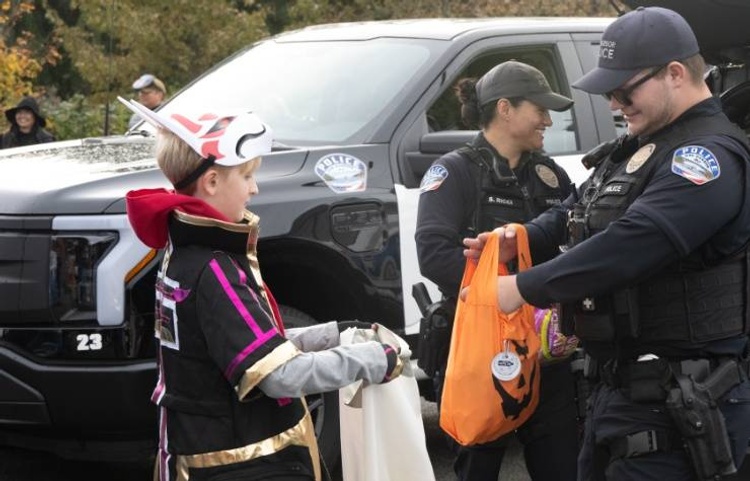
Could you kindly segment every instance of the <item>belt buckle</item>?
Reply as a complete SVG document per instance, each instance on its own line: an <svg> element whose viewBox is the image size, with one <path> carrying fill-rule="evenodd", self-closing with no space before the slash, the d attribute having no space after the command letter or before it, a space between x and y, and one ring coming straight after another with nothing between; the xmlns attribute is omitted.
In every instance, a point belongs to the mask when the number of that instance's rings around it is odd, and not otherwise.
<svg viewBox="0 0 750 481"><path fill-rule="evenodd" d="M655 451L659 449L656 432L652 430L643 431L626 436L627 444L626 457L632 457L644 455Z"/></svg>

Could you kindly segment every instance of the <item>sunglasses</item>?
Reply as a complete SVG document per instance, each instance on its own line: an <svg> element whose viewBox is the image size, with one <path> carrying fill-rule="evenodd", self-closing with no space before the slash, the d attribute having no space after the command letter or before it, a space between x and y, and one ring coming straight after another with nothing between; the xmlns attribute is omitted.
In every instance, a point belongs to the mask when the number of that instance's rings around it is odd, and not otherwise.
<svg viewBox="0 0 750 481"><path fill-rule="evenodd" d="M609 102L613 98L620 104L624 106L632 106L632 101L630 97L636 89L655 76L668 65L664 65L654 69L648 74L638 80L628 87L615 89L604 94L604 96Z"/></svg>

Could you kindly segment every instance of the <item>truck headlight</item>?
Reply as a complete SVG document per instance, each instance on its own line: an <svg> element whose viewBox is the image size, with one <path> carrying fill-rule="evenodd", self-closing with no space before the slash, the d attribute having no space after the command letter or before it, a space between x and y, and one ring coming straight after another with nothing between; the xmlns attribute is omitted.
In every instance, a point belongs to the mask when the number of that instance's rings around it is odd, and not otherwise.
<svg viewBox="0 0 750 481"><path fill-rule="evenodd" d="M62 321L83 321L96 319L96 269L99 262L116 242L118 237L116 232L95 232L91 233L56 235L51 236L49 260L49 292L50 306L54 313L56 318Z"/></svg>

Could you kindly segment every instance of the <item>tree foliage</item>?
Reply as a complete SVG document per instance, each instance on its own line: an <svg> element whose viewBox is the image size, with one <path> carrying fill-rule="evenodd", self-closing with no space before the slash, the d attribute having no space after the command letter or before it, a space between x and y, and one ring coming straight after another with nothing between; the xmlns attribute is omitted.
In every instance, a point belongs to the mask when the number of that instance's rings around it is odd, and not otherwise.
<svg viewBox="0 0 750 481"><path fill-rule="evenodd" d="M102 134L106 117L112 132L123 132L127 111L114 100L116 95L131 96L131 83L143 73L150 72L164 80L171 95L217 62L244 46L269 35L314 24L351 21L430 17L541 16L611 16L618 13L608 0L210 0L0 0L0 89L0 106L8 109L21 95L46 93L41 106L48 114L53 132L61 139Z"/></svg>
<svg viewBox="0 0 750 481"><path fill-rule="evenodd" d="M48 13L63 41L65 52L72 60L74 68L80 72L85 82L80 92L91 95L94 100L102 100L102 96L111 92L128 95L133 81L144 72L150 72L165 80L170 91L178 89L222 58L243 46L266 35L267 31L263 18L259 15L240 11L225 0L206 2L190 0L72 0L69 5L74 14L61 15L59 10L50 9ZM69 24L71 18L75 18L75 23Z"/></svg>
<svg viewBox="0 0 750 481"><path fill-rule="evenodd" d="M608 0L411 0L407 2L400 0L266 0L262 2L275 23L282 25L282 30L301 27L312 24L336 22L414 18L520 16L611 16L617 13Z"/></svg>
<svg viewBox="0 0 750 481"><path fill-rule="evenodd" d="M14 105L23 95L39 94L43 92L43 86L36 83L37 78L45 65L53 65L59 58L54 37L40 37L33 24L27 21L35 10L34 2L30 0L0 0L0 106L6 107ZM0 121L4 123L4 115Z"/></svg>

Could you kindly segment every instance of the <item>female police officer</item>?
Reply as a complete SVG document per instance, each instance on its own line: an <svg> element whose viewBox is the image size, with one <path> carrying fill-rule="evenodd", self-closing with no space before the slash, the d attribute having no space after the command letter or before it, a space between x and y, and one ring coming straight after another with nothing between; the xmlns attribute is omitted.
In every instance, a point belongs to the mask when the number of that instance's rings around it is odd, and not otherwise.
<svg viewBox="0 0 750 481"><path fill-rule="evenodd" d="M496 66L478 80L464 79L458 83L457 93L462 104L462 118L467 125L479 125L482 129L468 146L449 153L435 161L422 180L416 234L418 257L422 274L437 284L448 304L455 305L465 263L461 239L470 233L490 229L509 222L522 222L530 219L566 198L571 190L570 178L553 160L541 153L545 129L552 124L548 110L563 111L571 107L573 100L552 92L543 74L532 66L516 61L507 61ZM534 480L571 480L576 478L577 432L573 382L568 361L544 367L542 371L540 402L536 412L519 431L528 470ZM490 444L459 448L454 468L460 480L481 481L497 481L505 447L505 439ZM445 364L435 376L436 392L439 401Z"/></svg>

